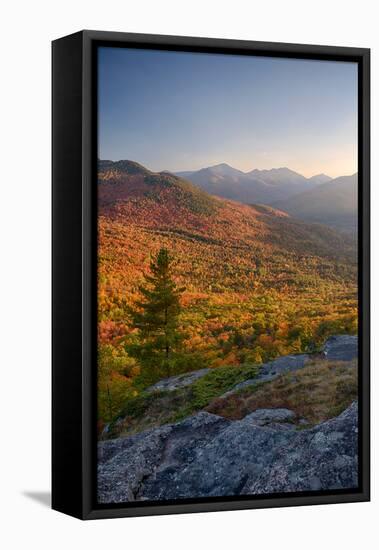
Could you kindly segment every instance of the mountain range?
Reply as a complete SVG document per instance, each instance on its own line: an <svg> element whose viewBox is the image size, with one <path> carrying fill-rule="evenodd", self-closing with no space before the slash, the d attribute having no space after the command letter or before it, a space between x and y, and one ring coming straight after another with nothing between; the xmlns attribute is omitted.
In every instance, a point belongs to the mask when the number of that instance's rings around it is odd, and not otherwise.
<svg viewBox="0 0 379 550"><path fill-rule="evenodd" d="M284 204L281 210L268 205L258 204L244 204L220 198L207 192L179 176L166 171L157 173L151 171L136 162L125 160L116 162L99 160L98 169L99 193L99 215L104 214L108 218L122 220L122 224L139 222L142 226L177 233L183 236L187 232L189 239L199 239L212 242L237 242L240 247L243 241L249 250L253 242L256 249L264 250L273 246L292 253L297 251L332 257L343 255L346 259L354 248L350 242L340 237L339 233L326 227L307 224L284 212ZM292 172L288 169L279 171L269 171L273 182L281 174L288 175ZM332 184L327 183L314 186L312 192ZM302 188L302 176L297 175ZM295 196L304 196L309 190ZM223 166L221 171L225 173L227 169ZM228 167L233 174L234 169ZM339 186L333 185L332 189Z"/></svg>
<svg viewBox="0 0 379 550"><path fill-rule="evenodd" d="M323 336L330 325L335 333L337 318L339 331L348 331L354 315L356 296L356 243L352 238L324 225L307 223L269 205L245 204L211 195L190 182L168 172L155 173L133 161L100 161L98 165L98 227L99 323L100 342L115 342L129 331L123 313L124 304L135 302L141 277L149 268L150 258L165 246L175 258L176 281L185 288L186 326L207 347L218 346L218 325L234 325L244 332L246 320L252 316L276 336L260 341L263 356L267 358L274 348L278 354L295 349L289 344L285 327L306 326L314 341Z"/></svg>
<svg viewBox="0 0 379 550"><path fill-rule="evenodd" d="M277 201L286 199L294 195L314 188L331 180L329 176L322 174L308 178L286 167L267 170L261 170L255 169L249 172L242 172L224 163L192 172L178 172L177 175L194 183L210 194L216 195L246 203L255 203L272 204Z"/></svg>
<svg viewBox="0 0 379 550"><path fill-rule="evenodd" d="M98 312L99 344L118 350L123 365L122 344L124 338L133 338L127 312L129 305L140 299L140 285L153 257L163 248L167 249L174 260L173 271L178 288L183 289L181 322L186 336L186 350L200 352L202 357L185 370L200 369L209 364L215 366L267 361L280 355L303 352L310 346L317 346L330 334L354 332L356 327L357 273L356 243L350 237L324 225L307 223L269 205L246 204L210 195L187 180L167 172L155 173L133 161L98 162Z"/></svg>
<svg viewBox="0 0 379 550"><path fill-rule="evenodd" d="M115 439L99 443L99 500L115 502L123 490L135 500L161 495L176 496L168 491L184 491L179 475L194 464L194 456L205 457L190 479L189 495L209 493L209 464L214 465L218 455L223 459L223 477L216 488L219 494L232 494L233 488L225 487L223 479L233 477L231 487L242 488L251 472L251 456L258 457L257 465L268 463L268 474L272 469L272 456L287 456L276 443L293 436L292 454L297 456L301 450L309 457L309 447L317 434L331 426L326 436L344 428L327 419L338 415L356 396L356 362L340 363L346 351L346 335L357 331L357 267L355 242L326 225L307 223L269 205L246 204L212 195L182 177L166 172L155 173L133 161L105 162L98 163L98 250L97 255L98 385L98 433ZM144 365L128 355L128 350L142 339L129 313L149 300L149 308L157 317L167 302L167 278L151 277L152 263L162 249L166 249L171 259L168 280L175 282L180 303L178 322L179 343L167 363L167 376L148 388L141 377ZM319 460L323 469L326 461L336 465L332 476L342 479L338 458L347 456L347 447L329 446ZM314 452L307 464L295 470L305 476L314 462ZM145 350L152 349L158 358L161 350L145 340ZM308 477L314 488L314 474L312 470ZM259 479L263 470L252 468ZM154 304L148 297L159 295ZM212 447L211 457L203 450ZM252 415L260 421L255 428ZM129 475L134 463L139 467ZM152 376L157 375L151 361ZM294 479L292 462L290 479Z"/></svg>
<svg viewBox="0 0 379 550"><path fill-rule="evenodd" d="M341 177L334 179L324 174L319 174L308 178L286 167L267 170L259 170L255 169L249 172L243 172L225 164L221 164L196 171L179 172L178 175L194 183L202 189L211 194L249 204L254 203L271 205L296 217L312 223L321 223L342 231L352 234L356 234L357 228L357 191L358 187L357 174Z"/></svg>
<svg viewBox="0 0 379 550"><path fill-rule="evenodd" d="M161 181L170 182L174 181L181 186L183 197L193 183L190 194L197 196L197 208L202 208L209 203L209 195L216 196L248 204L264 204L285 212L296 218L313 223L320 223L355 236L357 232L358 181L357 174L333 179L325 174L320 174L308 178L288 168L281 168L266 170L254 170L245 173L224 163L199 170L174 173L167 171L154 173L136 162L128 160L112 161L98 161L100 180L114 182L127 176L159 177ZM118 193L117 200L121 198L122 190L110 187L107 194Z"/></svg>
<svg viewBox="0 0 379 550"><path fill-rule="evenodd" d="M290 197L284 200L274 203L275 207L285 211L294 216L309 222L320 223L331 226L337 229L355 234L357 233L358 187L358 181L357 174L349 176L345 176L337 178L325 184L319 185L315 188L303 192Z"/></svg>

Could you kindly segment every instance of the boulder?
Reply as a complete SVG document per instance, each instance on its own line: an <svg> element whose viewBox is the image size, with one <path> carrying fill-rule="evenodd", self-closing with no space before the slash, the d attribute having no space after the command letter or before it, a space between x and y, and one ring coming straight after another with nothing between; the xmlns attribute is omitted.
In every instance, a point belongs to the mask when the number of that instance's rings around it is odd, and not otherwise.
<svg viewBox="0 0 379 550"><path fill-rule="evenodd" d="M125 502L143 499L145 489L144 485L150 477L154 475L161 469L174 467L178 468L192 461L196 451L201 448L221 430L230 423L227 419L205 412L201 412L176 424L153 428L139 434L107 441L103 441L98 444L98 496L99 502Z"/></svg>
<svg viewBox="0 0 379 550"><path fill-rule="evenodd" d="M255 378L246 380L236 385L229 391L224 394L224 397L229 395L243 388L261 383L270 381L285 373L302 369L310 360L311 356L307 354L295 354L293 355L283 356L260 366L259 373Z"/></svg>
<svg viewBox="0 0 379 550"><path fill-rule="evenodd" d="M270 463L264 469L258 478L250 476L243 489L241 494L256 494L282 492L294 492L354 488L358 487L358 418L357 403L355 402L339 416L321 424L312 429L300 432L289 445L276 448Z"/></svg>
<svg viewBox="0 0 379 550"><path fill-rule="evenodd" d="M357 403L353 402L341 415L309 429L297 429L306 420L297 418L294 412L287 409L259 409L249 414L241 420L233 421L202 411L177 423L153 428L132 436L98 442L98 500L103 503L115 503L132 501L264 494L355 488L358 483L358 418ZM271 380L282 374L302 369L312 359L312 355L299 354L282 357L262 365L256 377L236 385L226 396L243 387ZM339 335L328 338L323 349L324 359L348 362L357 357L358 343L356 336ZM189 385L208 373L209 369L200 370L165 379L150 387L147 391L172 391Z"/></svg>
<svg viewBox="0 0 379 550"><path fill-rule="evenodd" d="M139 500L156 500L285 492L355 488L358 482L357 448L358 426L357 403L353 404L339 416L308 430L296 430L291 423L295 413L286 409L263 409L255 411L239 421L230 421L216 415L201 412L178 423L153 429L137 435L99 443L98 490L99 501L103 503Z"/></svg>
<svg viewBox="0 0 379 550"><path fill-rule="evenodd" d="M249 422L254 425L261 426L265 426L269 425L277 427L284 426L293 428L295 427L294 422L296 419L296 415L293 411L283 408L275 408L273 409L258 409L248 415L244 418L245 422Z"/></svg>
<svg viewBox="0 0 379 550"><path fill-rule="evenodd" d="M280 357L261 366L258 374L255 378L246 380L236 385L229 391L225 393L223 397L227 396L245 387L252 386L263 382L267 382L272 380L283 374L301 369L315 357L310 354L294 354ZM322 350L323 357L328 360L343 361L350 361L357 357L358 353L358 337L353 335L337 335L329 338L326 342Z"/></svg>
<svg viewBox="0 0 379 550"><path fill-rule="evenodd" d="M358 337L353 335L337 335L329 338L326 342L323 349L323 353L326 359L331 360L346 361L350 361L358 356Z"/></svg>
<svg viewBox="0 0 379 550"><path fill-rule="evenodd" d="M209 372L210 368L206 368L174 376L160 380L155 384L149 387L145 390L148 394L156 391L174 391L180 388L190 385L200 378L204 376Z"/></svg>

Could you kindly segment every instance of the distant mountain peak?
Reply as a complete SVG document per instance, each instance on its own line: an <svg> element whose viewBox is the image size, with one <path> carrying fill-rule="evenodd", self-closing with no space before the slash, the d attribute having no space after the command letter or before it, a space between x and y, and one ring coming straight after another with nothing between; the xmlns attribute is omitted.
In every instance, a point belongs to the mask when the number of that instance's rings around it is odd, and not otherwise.
<svg viewBox="0 0 379 550"><path fill-rule="evenodd" d="M351 176L343 176L335 179L331 179L326 182L312 187L308 190L288 198L288 199L276 202L274 206L289 213L291 215L312 223L321 223L350 232L356 232L358 197L357 199L358 186L358 182L356 174Z"/></svg>
<svg viewBox="0 0 379 550"><path fill-rule="evenodd" d="M320 173L308 178L308 181L312 183L319 184L327 183L328 182L332 180L333 178L323 173Z"/></svg>
<svg viewBox="0 0 379 550"><path fill-rule="evenodd" d="M226 163L219 164L201 169L196 171L178 172L177 175L188 180L197 185L202 189L211 194L249 204L253 203L272 204L279 200L284 200L295 194L303 192L329 180L326 175L309 179L285 166L261 170L256 168L248 172L243 172L234 168Z"/></svg>
<svg viewBox="0 0 379 550"><path fill-rule="evenodd" d="M278 167L280 168L262 169L255 169L247 173L246 176L258 179L272 188L281 188L282 190L286 187L290 194L293 192L298 192L297 189L300 185L300 188L309 185L306 177L286 167Z"/></svg>
<svg viewBox="0 0 379 550"><path fill-rule="evenodd" d="M267 169L258 169L256 168L247 173L250 173L248 174L257 173L267 173L265 174L272 173L280 173L295 174L300 176L302 175L298 173L291 169L287 167L273 167L275 168Z"/></svg>
<svg viewBox="0 0 379 550"><path fill-rule="evenodd" d="M220 163L215 165L214 165L201 169L201 171L207 171L218 174L225 175L243 174L243 172L233 167L226 163Z"/></svg>
<svg viewBox="0 0 379 550"><path fill-rule="evenodd" d="M235 169L228 164L223 162L224 163L220 163L215 165L210 166L209 168L230 168Z"/></svg>

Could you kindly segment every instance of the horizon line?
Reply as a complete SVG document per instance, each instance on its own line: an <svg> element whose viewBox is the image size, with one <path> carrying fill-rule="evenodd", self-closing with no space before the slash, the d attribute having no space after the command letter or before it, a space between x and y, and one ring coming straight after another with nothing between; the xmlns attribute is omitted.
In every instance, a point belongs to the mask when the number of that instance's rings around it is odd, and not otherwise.
<svg viewBox="0 0 379 550"><path fill-rule="evenodd" d="M286 166L282 166L267 168L253 168L250 170L245 171L235 167L228 163L222 162L206 166L196 169L191 169L169 170L171 169L155 170L151 169L141 162L126 158L122 158L115 160L109 158L103 159L98 158L97 162L114 162L114 163L126 161L127 162L135 162L151 172L156 173L162 173L167 172L176 175L187 172L194 173L204 170L215 168L222 166L227 166L227 167L240 172L245 175L248 175L255 171L261 172L265 171L282 170L288 170L307 179L311 179L318 176L325 176L333 180L342 177L349 177L358 174L358 170L351 173L344 173L341 175L335 176L331 176L323 172L318 172L310 176L306 176L300 172Z"/></svg>

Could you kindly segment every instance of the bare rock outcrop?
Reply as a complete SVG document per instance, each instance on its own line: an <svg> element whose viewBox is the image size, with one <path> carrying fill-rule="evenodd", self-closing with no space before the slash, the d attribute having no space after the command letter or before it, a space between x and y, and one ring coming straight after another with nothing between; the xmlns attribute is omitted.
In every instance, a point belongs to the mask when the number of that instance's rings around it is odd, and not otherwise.
<svg viewBox="0 0 379 550"><path fill-rule="evenodd" d="M210 370L209 368L205 368L191 372L182 374L163 379L151 386L145 390L148 394L156 391L174 391L180 388L185 387L192 384L197 380L201 378L207 374Z"/></svg>
<svg viewBox="0 0 379 550"><path fill-rule="evenodd" d="M325 358L329 360L350 361L355 358L358 354L358 337L351 335L338 335L334 336L331 336L326 342L324 346L323 351Z"/></svg>
<svg viewBox="0 0 379 550"><path fill-rule="evenodd" d="M98 442L98 498L101 503L112 503L143 500L157 500L234 495L250 495L355 488L358 484L358 405L354 402L338 416L306 430L294 412L285 408L257 409L240 420L234 421L203 411L174 424L168 424L150 429L139 434ZM257 376L239 384L226 393L224 397L246 386L270 381L285 373L302 369L313 357L307 353L282 357L262 365ZM348 362L357 357L357 336L339 335L328 338L322 352L325 359ZM210 371L202 369L194 372L165 379L148 388L147 392L162 391L170 392L192 384Z"/></svg>
<svg viewBox="0 0 379 550"><path fill-rule="evenodd" d="M201 412L176 424L159 427L134 436L99 443L98 496L101 503L113 502L219 496L352 488L357 487L358 412L355 402L339 416L306 430L297 430L295 426L291 426L292 412L285 409L263 409L255 411L239 421L231 421L209 413Z"/></svg>

